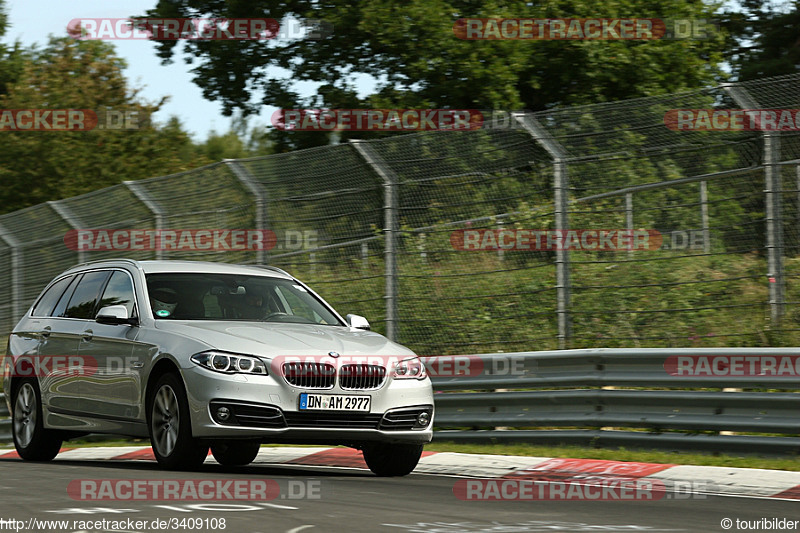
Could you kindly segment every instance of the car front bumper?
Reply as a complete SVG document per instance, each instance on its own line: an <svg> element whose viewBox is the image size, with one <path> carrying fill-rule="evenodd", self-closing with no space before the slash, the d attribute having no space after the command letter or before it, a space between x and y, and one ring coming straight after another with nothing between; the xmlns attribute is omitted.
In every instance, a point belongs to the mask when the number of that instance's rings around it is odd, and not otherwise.
<svg viewBox="0 0 800 533"><path fill-rule="evenodd" d="M267 376L219 373L197 366L183 368L182 373L186 386L189 403L193 437L208 439L260 439L264 442L359 445L366 442L426 443L432 440L433 412L433 396L430 380L398 379L387 377L380 388L365 390L343 390L337 383L334 387L322 390L301 388L291 385L280 375ZM300 394L304 392L337 395L371 396L369 413L342 411L308 411L299 409ZM397 409L408 419L414 409L428 411L431 420L423 427L415 424L411 430L408 424L395 424L393 429L386 428L390 419L402 418ZM212 416L212 410L222 405L231 408L235 416L224 423ZM247 420L236 418L236 412L247 412ZM254 413L259 420L254 422Z"/></svg>

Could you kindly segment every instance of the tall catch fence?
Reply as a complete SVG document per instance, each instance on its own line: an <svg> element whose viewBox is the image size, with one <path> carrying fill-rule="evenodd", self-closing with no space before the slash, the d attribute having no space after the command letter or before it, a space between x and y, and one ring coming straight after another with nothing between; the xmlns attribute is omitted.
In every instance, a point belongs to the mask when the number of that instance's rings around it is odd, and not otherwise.
<svg viewBox="0 0 800 533"><path fill-rule="evenodd" d="M604 347L790 346L800 344L800 133L753 131L674 131L665 125L665 113L675 109L800 109L800 74L670 95L540 112L487 114L487 128L473 131L428 132L338 145L250 159L229 160L180 174L131 182L0 216L0 336L8 332L53 275L78 262L122 256L138 259L184 259L276 265L305 280L342 312L366 315L376 329L426 355ZM278 239L273 249L256 251L170 250L76 251L65 246L64 235L72 229L248 228L272 230ZM572 247L493 247L487 236L520 235L519 230L575 230L580 242L581 230L636 231L649 236L645 248L593 249L589 240ZM467 230L481 236L479 250L463 250Z"/></svg>

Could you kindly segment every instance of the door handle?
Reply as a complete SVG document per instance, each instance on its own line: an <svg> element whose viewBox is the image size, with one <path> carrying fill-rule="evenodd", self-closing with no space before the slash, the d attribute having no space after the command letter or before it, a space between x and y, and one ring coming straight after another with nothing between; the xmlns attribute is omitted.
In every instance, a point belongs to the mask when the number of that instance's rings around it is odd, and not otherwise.
<svg viewBox="0 0 800 533"><path fill-rule="evenodd" d="M51 332L51 327L49 326L45 326L41 332L40 335L41 333L42 338L46 339L50 336Z"/></svg>
<svg viewBox="0 0 800 533"><path fill-rule="evenodd" d="M91 330L85 330L82 335L83 340L87 342L91 341L93 337L93 331Z"/></svg>

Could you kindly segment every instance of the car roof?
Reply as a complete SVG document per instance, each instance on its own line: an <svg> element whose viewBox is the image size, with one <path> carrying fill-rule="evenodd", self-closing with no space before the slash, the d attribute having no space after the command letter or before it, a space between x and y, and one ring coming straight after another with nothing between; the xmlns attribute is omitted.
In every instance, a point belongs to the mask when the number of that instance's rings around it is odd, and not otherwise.
<svg viewBox="0 0 800 533"><path fill-rule="evenodd" d="M107 268L124 265L131 266L141 269L145 274L158 273L203 273L216 274L257 275L276 277L287 279L294 279L291 275L276 267L255 265L242 265L214 262L178 260L146 260L138 261L125 258L111 259L83 263L72 268L68 272L87 269L87 267L98 268Z"/></svg>

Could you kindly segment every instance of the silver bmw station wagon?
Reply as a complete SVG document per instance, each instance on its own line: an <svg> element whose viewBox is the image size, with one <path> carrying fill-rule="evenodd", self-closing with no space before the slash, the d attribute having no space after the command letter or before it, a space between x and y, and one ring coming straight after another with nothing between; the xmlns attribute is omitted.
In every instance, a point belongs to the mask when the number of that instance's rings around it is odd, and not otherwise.
<svg viewBox="0 0 800 533"><path fill-rule="evenodd" d="M432 439L433 403L431 384L423 364L412 351L370 331L367 320L357 315L342 316L305 284L278 268L184 261L136 261L123 259L81 264L55 277L10 334L3 366L3 384L13 421L13 439L22 459L44 461L55 457L64 441L94 432L150 438L157 461L166 469L198 468L210 451L221 465L240 466L253 462L262 443L330 444L361 448L368 467L378 476L401 476L410 473L418 463L424 444Z"/></svg>

